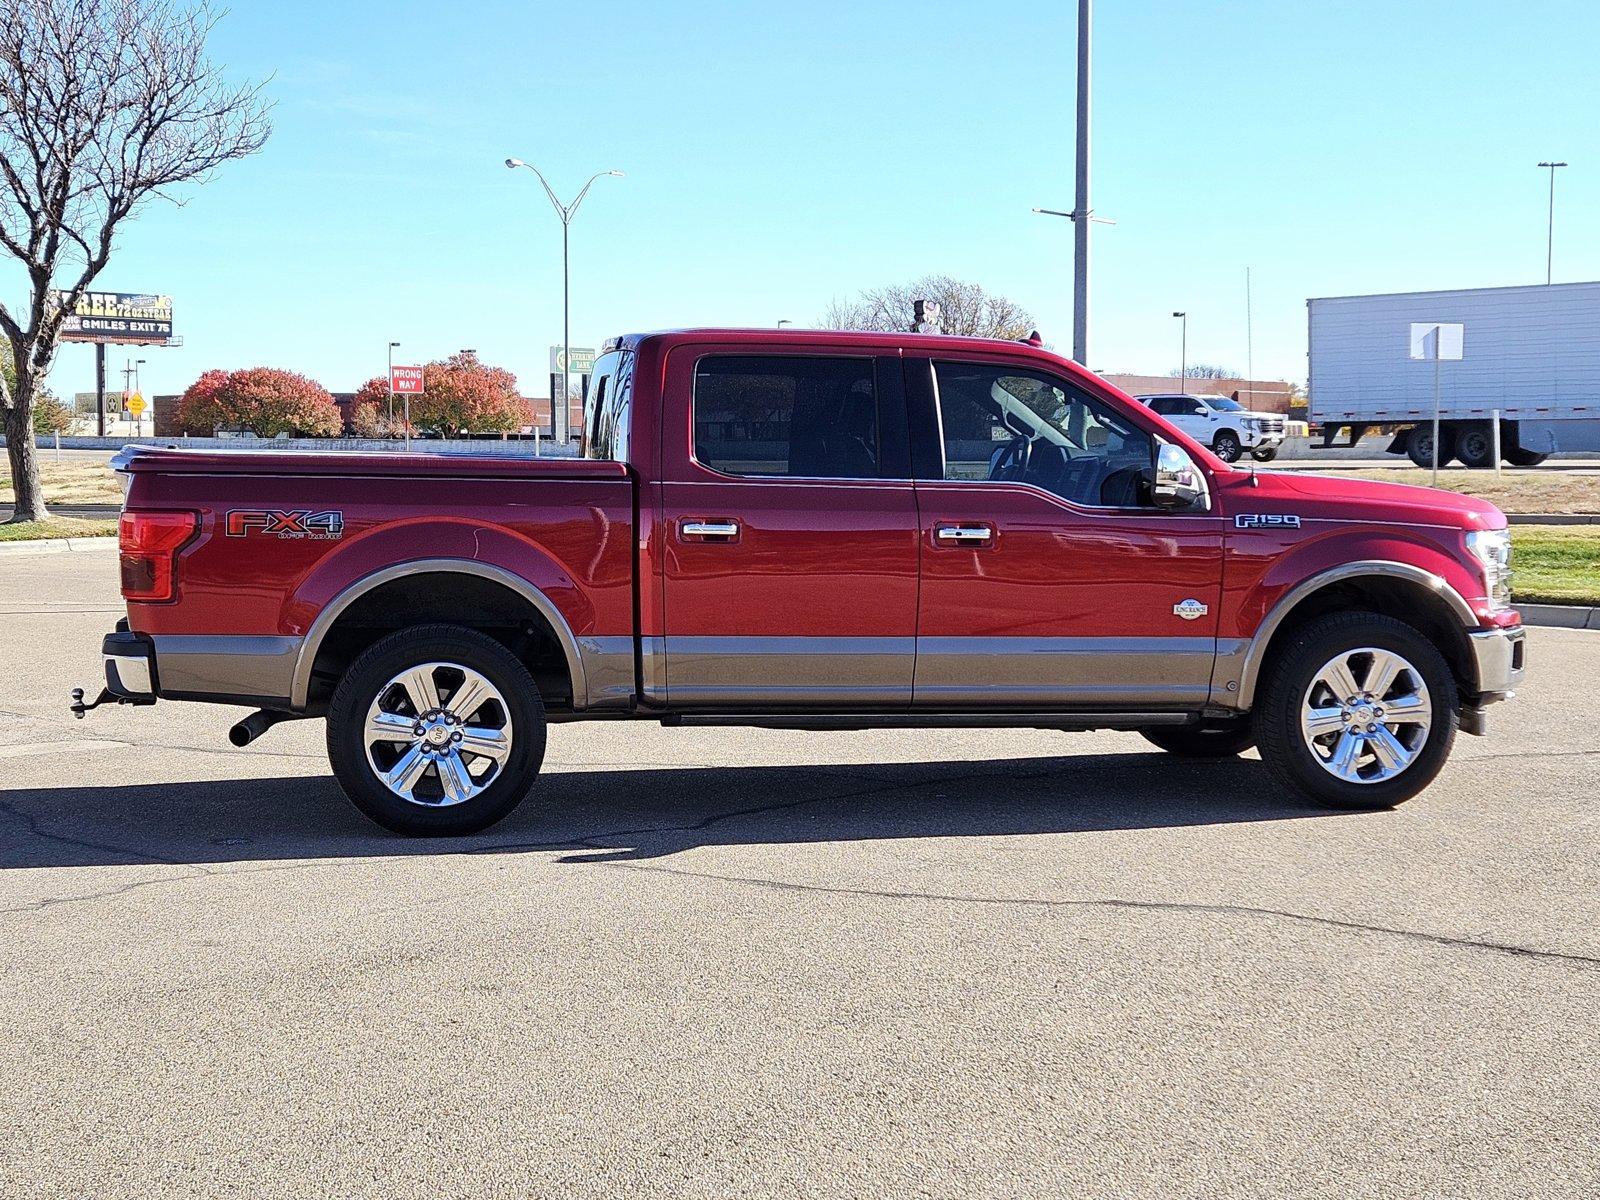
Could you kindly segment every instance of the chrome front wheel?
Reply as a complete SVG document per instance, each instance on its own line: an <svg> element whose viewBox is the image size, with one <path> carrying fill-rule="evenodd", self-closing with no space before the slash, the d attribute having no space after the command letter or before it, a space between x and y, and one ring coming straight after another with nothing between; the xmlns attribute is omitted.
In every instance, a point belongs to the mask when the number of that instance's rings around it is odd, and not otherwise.
<svg viewBox="0 0 1600 1200"><path fill-rule="evenodd" d="M1359 784L1377 783L1394 778L1412 766L1426 743L1434 714L1427 686L1419 670L1397 652L1376 647L1362 647L1340 652L1321 667L1302 697L1300 723L1304 743L1324 769L1343 781Z"/></svg>

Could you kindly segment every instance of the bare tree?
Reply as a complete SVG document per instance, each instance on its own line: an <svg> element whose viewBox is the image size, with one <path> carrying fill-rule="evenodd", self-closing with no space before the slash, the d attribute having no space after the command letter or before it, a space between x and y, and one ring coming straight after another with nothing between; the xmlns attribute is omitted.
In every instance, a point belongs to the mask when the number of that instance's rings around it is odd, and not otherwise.
<svg viewBox="0 0 1600 1200"><path fill-rule="evenodd" d="M31 294L21 310L0 304L0 328L13 348L16 380L0 382L0 399L15 496L14 522L46 517L32 428L32 407L58 346L63 319L106 266L118 226L153 196L173 200L169 188L202 178L219 164L259 151L270 131L259 86L229 87L203 53L215 19L207 8L182 8L168 0L10 0L0 34L0 246L22 264ZM62 291L61 304L51 302L52 287Z"/></svg>
<svg viewBox="0 0 1600 1200"><path fill-rule="evenodd" d="M1014 340L1027 337L1034 327L1033 318L1020 306L1006 298L986 292L980 285L941 275L930 275L910 283L862 291L854 300L833 302L818 322L824 328L850 330L903 331L911 329L914 300L938 301L944 332L958 335Z"/></svg>
<svg viewBox="0 0 1600 1200"><path fill-rule="evenodd" d="M1189 364L1183 374L1185 378L1202 379L1220 379L1231 380L1244 378L1238 372L1228 367L1208 364ZM1174 377L1180 376L1179 370L1175 369L1169 373Z"/></svg>

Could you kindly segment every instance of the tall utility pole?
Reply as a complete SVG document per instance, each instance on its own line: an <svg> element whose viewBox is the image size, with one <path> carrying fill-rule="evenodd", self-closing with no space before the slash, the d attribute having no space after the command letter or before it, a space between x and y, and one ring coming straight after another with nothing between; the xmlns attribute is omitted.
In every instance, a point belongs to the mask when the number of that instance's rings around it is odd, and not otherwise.
<svg viewBox="0 0 1600 1200"><path fill-rule="evenodd" d="M533 172L538 178L562 223L563 311L563 330L561 384L561 395L558 413L556 397L552 396L552 440L559 446L564 446L569 436L570 388L570 325L568 244L570 223L594 181L602 176L623 177L624 173L617 170L597 172L583 186L570 204L562 204L538 168L520 159L509 158L504 161L508 169L523 167Z"/></svg>
<svg viewBox="0 0 1600 1200"><path fill-rule="evenodd" d="M1186 344L1187 336L1187 311L1174 311L1171 316L1181 319L1182 325L1180 359L1180 392L1187 393L1186 383L1187 379Z"/></svg>
<svg viewBox="0 0 1600 1200"><path fill-rule="evenodd" d="M1068 218L1074 222L1074 283L1073 358L1081 365L1088 365L1089 232L1092 223L1115 224L1111 219L1094 216L1090 201L1090 45L1092 0L1079 0L1076 156L1076 186L1075 207L1071 212L1037 207L1031 210L1039 214Z"/></svg>
<svg viewBox="0 0 1600 1200"><path fill-rule="evenodd" d="M1552 280L1553 256L1553 218L1555 173L1557 168L1567 167L1567 162L1545 161L1538 164L1539 168L1548 168L1550 173L1549 178L1549 199L1547 237L1547 285L1551 284Z"/></svg>
<svg viewBox="0 0 1600 1200"><path fill-rule="evenodd" d="M1091 16L1092 0L1078 0L1076 186L1074 220L1074 281L1073 356L1075 361L1086 368L1088 360L1088 308L1091 207L1090 198L1090 124Z"/></svg>

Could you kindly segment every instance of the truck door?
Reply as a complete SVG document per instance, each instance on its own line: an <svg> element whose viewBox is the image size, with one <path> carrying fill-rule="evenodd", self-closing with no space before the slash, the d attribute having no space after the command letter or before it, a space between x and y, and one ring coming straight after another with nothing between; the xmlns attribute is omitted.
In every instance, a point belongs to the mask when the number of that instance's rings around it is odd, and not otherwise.
<svg viewBox="0 0 1600 1200"><path fill-rule="evenodd" d="M1004 706L1158 709L1194 707L1206 701L1216 652L1223 534L1218 516L1160 511L1147 503L1154 437L1148 428L1062 374L978 354L959 360L906 359L906 377L921 523L922 558L915 705L945 708Z"/></svg>
<svg viewBox="0 0 1600 1200"><path fill-rule="evenodd" d="M919 535L905 424L904 388L899 358L809 345L780 353L733 344L676 346L667 357L662 419L663 614L666 698L674 708L904 707L910 705L914 659Z"/></svg>

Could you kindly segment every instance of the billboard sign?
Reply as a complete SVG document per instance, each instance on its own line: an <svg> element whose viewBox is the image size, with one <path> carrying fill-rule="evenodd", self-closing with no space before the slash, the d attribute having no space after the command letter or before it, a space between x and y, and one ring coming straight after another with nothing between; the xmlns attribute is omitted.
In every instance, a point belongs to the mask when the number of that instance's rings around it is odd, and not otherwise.
<svg viewBox="0 0 1600 1200"><path fill-rule="evenodd" d="M583 348L574 346L570 348L571 358L570 370L574 373L583 374L591 374L597 354L594 348ZM554 373L562 373L563 346L550 346L550 371Z"/></svg>
<svg viewBox="0 0 1600 1200"><path fill-rule="evenodd" d="M93 342L162 345L172 340L172 297L163 295L103 292L85 292L63 319L61 340L68 342ZM58 309L62 304L65 295L58 290L50 292L50 302Z"/></svg>
<svg viewBox="0 0 1600 1200"><path fill-rule="evenodd" d="M394 394L422 394L424 390L424 369L420 366L393 366L391 370L390 385Z"/></svg>

